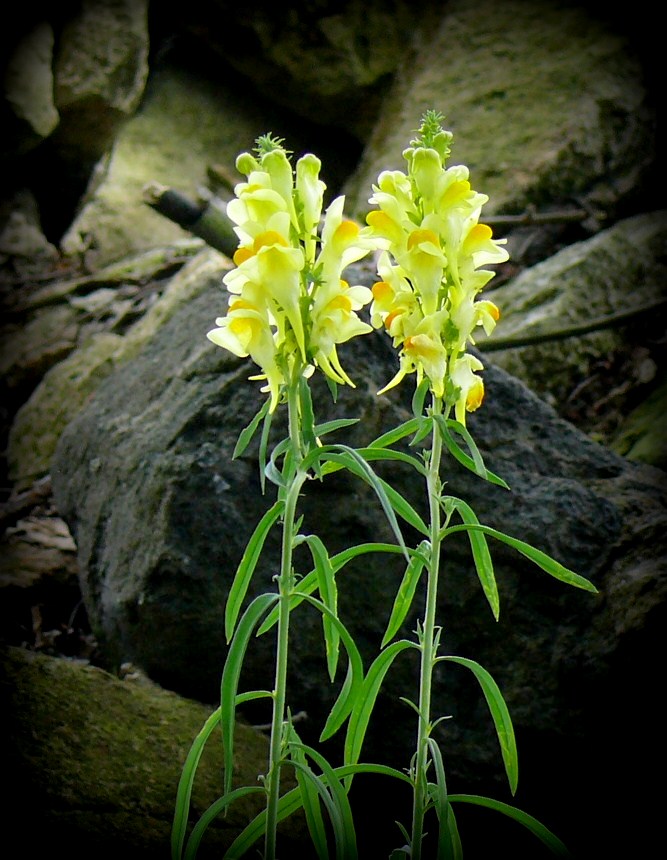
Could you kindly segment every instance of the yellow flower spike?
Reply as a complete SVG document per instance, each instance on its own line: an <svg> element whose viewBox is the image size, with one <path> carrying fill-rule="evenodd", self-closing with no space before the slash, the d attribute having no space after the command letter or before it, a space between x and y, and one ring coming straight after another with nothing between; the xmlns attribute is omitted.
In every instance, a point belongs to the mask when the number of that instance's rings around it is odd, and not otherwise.
<svg viewBox="0 0 667 860"><path fill-rule="evenodd" d="M469 230L463 239L461 246L461 254L465 257L472 257L474 269L487 264L505 262L510 256L502 246L506 243L506 239L494 240L492 229L488 225L476 223Z"/></svg>
<svg viewBox="0 0 667 860"><path fill-rule="evenodd" d="M266 378L271 396L270 411L274 411L278 403L281 387L285 382L283 375L276 363L276 346L267 315L258 310L253 304L242 299L238 299L231 304L226 317L216 319L217 328L207 332L208 339L238 356L244 358L249 356L262 370L262 378Z"/></svg>
<svg viewBox="0 0 667 860"><path fill-rule="evenodd" d="M282 309L290 324L303 359L306 360L306 352L305 335L300 305L301 289L301 273L305 262L303 250L278 242L260 247L256 256L258 279L278 307Z"/></svg>

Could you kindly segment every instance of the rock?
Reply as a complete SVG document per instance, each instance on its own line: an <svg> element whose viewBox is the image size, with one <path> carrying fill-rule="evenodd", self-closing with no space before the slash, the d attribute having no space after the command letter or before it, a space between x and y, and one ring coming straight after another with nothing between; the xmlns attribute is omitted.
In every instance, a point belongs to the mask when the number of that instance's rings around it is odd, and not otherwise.
<svg viewBox="0 0 667 860"><path fill-rule="evenodd" d="M175 796L182 765L194 739L213 709L181 698L150 683L118 679L98 668L77 662L47 657L13 647L0 651L0 696L5 720L2 741L5 780L12 786L5 810L15 832L27 834L31 851L65 853L74 860L92 856L105 860L121 856L151 858L168 857ZM263 807L254 795L232 805L226 817L219 817L207 831L199 857L219 857L239 831ZM234 764L235 784L254 784L258 773L265 771L268 748L266 736L246 725L236 726L237 759ZM192 808L198 816L221 794L222 747L214 736L206 747L197 771ZM298 850L298 818L285 842L286 849Z"/></svg>
<svg viewBox="0 0 667 860"><path fill-rule="evenodd" d="M618 761L608 756L614 730L606 711L622 684L630 684L637 699L632 713L624 710L625 729L647 746L651 735L642 732L646 712L654 707L651 656L627 673L665 609L666 500L662 472L635 465L602 448L564 421L517 380L487 362L487 403L470 418L470 428L489 466L509 482L511 493L482 482L454 464L446 467L447 491L470 502L482 521L532 543L590 579L601 589L597 598L555 582L500 544L491 547L501 594L501 622L494 624L477 584L466 540L453 540L446 548L446 592L440 598L440 612L445 621L445 650L477 659L496 676L512 713L527 774L519 804L588 850L605 840L585 823L600 814L617 845L624 839L608 820ZM164 325L138 356L107 379L63 433L51 468L56 501L77 542L83 594L95 632L112 665L130 660L165 687L205 700L215 695L225 650L221 619L230 582L251 531L273 498L262 496L253 451L233 462L230 458L238 433L260 406L256 388L245 380L251 368L224 352L207 346L204 336L224 300L217 285L201 291ZM483 788L498 796L498 751L482 711L478 689L452 670L435 678L435 712L455 716L437 732L447 749L448 773L465 791ZM315 383L319 417L362 416L362 422L345 436L349 444L362 444L406 418L411 389L378 399L374 393L393 374L390 347L378 334L350 343L346 366L357 369L358 388L342 390L335 412L322 385ZM361 541L393 539L371 490L352 478L339 474L308 486L303 506L306 530L321 534L331 553ZM340 610L368 662L377 652L402 568L379 554L339 574ZM335 692L324 679L320 622L301 607L296 615L289 688L292 708L306 710L312 719L305 738L314 742ZM416 665L408 659L391 667L367 744L367 759L391 760L398 767L408 766L415 720L398 698L415 696ZM266 635L252 643L243 666L248 689L270 686L272 642ZM279 534L271 532L248 597L270 588L279 549ZM413 475L391 470L391 482L423 511L422 490ZM266 720L250 703L244 711L253 721ZM409 637L416 623L416 609L402 631ZM296 562L301 573L310 567L302 555ZM626 777L638 776L629 762Z"/></svg>
<svg viewBox="0 0 667 860"><path fill-rule="evenodd" d="M54 103L53 94L54 83L52 70L54 42L53 28L46 20L35 25L17 41L8 60L3 83L4 100L12 115L11 125L3 127L2 155L19 153L28 151L53 132L59 121L59 114Z"/></svg>
<svg viewBox="0 0 667 860"><path fill-rule="evenodd" d="M110 147L122 123L135 112L142 99L149 72L148 63L149 41L146 0L85 0L63 25L54 67L54 98L61 116L61 123L54 143L61 157L72 167L78 164L83 176Z"/></svg>
<svg viewBox="0 0 667 860"><path fill-rule="evenodd" d="M53 270L58 259L58 252L55 246L47 240L42 229L39 208L34 196L28 188L18 190L0 203L0 270L11 278L19 281L28 279L49 270Z"/></svg>
<svg viewBox="0 0 667 860"><path fill-rule="evenodd" d="M665 300L664 284L667 271L665 252L667 248L667 211L658 211L625 219L590 239L570 245L539 264L529 268L503 286L484 293L501 308L501 318L493 334L480 345L484 349L493 349L494 363L521 379L536 393L556 406L562 406L575 389L585 382L595 364L631 345L650 347L650 332L661 318L661 309L655 304ZM577 327L643 307L653 308L652 312L638 317L633 329L630 319L611 327L602 325L589 333L577 332ZM505 340L535 337L545 335L543 342L497 350ZM576 336L549 340L548 333L571 328ZM651 382L643 374L636 383ZM656 357L662 361L659 350L654 350Z"/></svg>
<svg viewBox="0 0 667 860"><path fill-rule="evenodd" d="M371 131L374 119L389 82L402 60L410 54L429 24L438 14L429 3L396 1L389 4L373 0L347 2L344 10L333 4L291 3L288 9L263 7L250 17L235 3L217 0L193 11L183 9L172 24L175 32L188 32L198 46L202 44L252 82L259 93L271 92L275 102L319 125L334 126L364 142ZM234 40L226 38L225 26L234 32Z"/></svg>
<svg viewBox="0 0 667 860"><path fill-rule="evenodd" d="M189 235L172 222L160 216L144 203L142 193L145 186L154 181L165 184L192 198L207 181L207 167L217 163L225 165L233 174L236 156L242 149L251 149L258 135L283 125L272 111L253 106L229 84L207 80L198 72L174 64L155 68L141 108L117 135L108 161L99 165L99 176L93 182L80 212L62 238L61 247L65 254L83 258L88 268L93 270L123 257L182 239ZM293 134L290 144L299 147L299 134Z"/></svg>
<svg viewBox="0 0 667 860"><path fill-rule="evenodd" d="M583 5L577 7L547 0L498 4L490 0L457 0L446 5L439 23L424 35L417 59L407 56L387 94L357 169L345 185L352 211L363 217L368 208L369 187L383 169L405 169L401 155L427 107L441 111L446 117L446 126L455 133L450 163L463 163L470 167L473 187L489 195L488 214L520 212L530 203L539 209L560 208L580 199L607 213L614 212L620 201L636 191L655 156L654 117L643 82L641 66L629 51L626 40L607 26Z"/></svg>
<svg viewBox="0 0 667 860"><path fill-rule="evenodd" d="M10 428L7 448L8 470L16 488L21 489L49 471L52 457L61 432L95 391L98 386L113 370L138 352L161 325L165 323L180 305L189 301L207 284L219 281L230 264L220 255L209 249L205 249L172 278L164 293L136 323L122 336L113 332L98 332L83 341L80 347L74 351L72 343L68 355L46 372L31 396L18 410ZM61 314L73 312L70 305L56 305L47 318L52 319L56 308ZM33 333L29 341L39 344L42 340ZM173 259L175 255L165 250L162 258ZM51 293L57 292L58 285L50 287ZM153 270L160 260L153 259ZM125 277L132 269L126 266Z"/></svg>
<svg viewBox="0 0 667 860"><path fill-rule="evenodd" d="M647 398L628 415L610 445L611 449L631 460L646 463L660 468L667 472L667 382L662 378L659 384Z"/></svg>

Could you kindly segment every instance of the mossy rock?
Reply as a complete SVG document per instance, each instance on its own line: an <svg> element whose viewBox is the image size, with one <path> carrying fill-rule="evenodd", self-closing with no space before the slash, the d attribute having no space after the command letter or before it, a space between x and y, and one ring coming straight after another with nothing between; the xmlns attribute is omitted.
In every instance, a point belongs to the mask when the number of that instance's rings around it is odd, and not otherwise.
<svg viewBox="0 0 667 860"><path fill-rule="evenodd" d="M90 665L9 647L2 653L0 669L0 699L6 720L3 738L4 784L10 789L8 819L16 838L24 841L20 852L36 856L39 851L76 858L168 858L170 835L177 786L188 749L214 708L187 700L146 681L122 680ZM219 858L238 833L264 806L260 793L240 799L207 830L199 856ZM262 733L245 724L237 724L234 766L234 785L257 785L257 775L266 771L268 740ZM197 817L221 794L222 746L218 732L206 746L198 768L192 798L193 816ZM285 837L288 847L294 838Z"/></svg>
<svg viewBox="0 0 667 860"><path fill-rule="evenodd" d="M628 415L618 433L609 446L614 450L631 460L656 466L667 471L667 377L657 386L647 398Z"/></svg>

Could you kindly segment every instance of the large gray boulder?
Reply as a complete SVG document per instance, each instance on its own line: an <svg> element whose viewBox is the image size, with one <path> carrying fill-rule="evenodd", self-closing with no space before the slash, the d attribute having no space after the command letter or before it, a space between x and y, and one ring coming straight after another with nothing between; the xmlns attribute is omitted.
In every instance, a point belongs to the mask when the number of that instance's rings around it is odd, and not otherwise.
<svg viewBox="0 0 667 860"><path fill-rule="evenodd" d="M487 362L487 401L469 425L490 467L509 482L511 493L486 483L450 462L446 467L447 491L470 501L482 521L536 545L594 582L601 593L596 597L558 584L500 543L492 547L501 594L501 618L495 625L479 588L465 538L446 542L445 578L439 606L445 652L476 658L496 676L514 716L525 775L516 802L589 851L610 839L618 762L609 750L616 733L615 705L639 752L623 765L623 781L633 781L642 752L649 755L654 718L651 673L656 670L653 646L664 610L667 500L661 471L629 463L581 434L515 379ZM55 499L77 542L83 594L92 624L111 665L131 660L163 686L206 701L215 697L226 650L222 618L230 582L252 529L273 499L271 488L262 496L254 450L232 462L235 439L262 403L248 364L209 344L204 335L225 306L221 287L209 284L167 322L136 358L108 377L62 435L52 467ZM436 675L435 713L453 715L436 733L444 745L453 786L464 791L483 788L503 797L498 750L477 686L463 674L450 670ZM391 376L394 358L385 339L375 333L349 345L347 362L359 386L343 390L335 409L322 383L314 383L319 419L343 415L363 418L342 440L359 446L407 417L411 387L379 399L374 392ZM321 534L331 553L366 540L392 540L374 494L358 480L339 474L309 484L302 503L305 530ZM372 554L339 575L341 616L355 636L367 665L378 649L402 570L401 560ZM309 713L305 736L315 742L336 690L326 680L320 621L301 606L294 615L290 693L291 708ZM387 676L364 756L407 766L413 743L414 717L398 696L416 696L415 660L403 659ZM241 678L244 689L271 687L272 635L252 641ZM269 538L249 596L272 588L280 543L277 530ZM395 469L385 475L423 511L423 489L415 476ZM266 722L266 711L250 705L243 710L252 721ZM412 636L418 610L407 619L402 634ZM296 556L300 574L310 568L305 556ZM641 806L629 799L628 815L641 814ZM599 817L604 833L590 826L591 814ZM372 273L360 269L357 280L371 281ZM631 836L614 832L614 845Z"/></svg>

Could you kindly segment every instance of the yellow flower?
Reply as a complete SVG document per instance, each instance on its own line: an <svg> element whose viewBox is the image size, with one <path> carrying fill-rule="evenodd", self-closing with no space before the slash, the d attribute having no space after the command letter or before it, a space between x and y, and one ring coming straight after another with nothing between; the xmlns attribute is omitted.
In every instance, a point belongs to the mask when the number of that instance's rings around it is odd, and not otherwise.
<svg viewBox="0 0 667 860"><path fill-rule="evenodd" d="M455 417L462 424L466 424L466 412L473 412L481 405L484 395L484 389L483 380L473 372L484 368L481 361L471 354L465 354L453 362L450 371L450 379L459 392L455 405Z"/></svg>
<svg viewBox="0 0 667 860"><path fill-rule="evenodd" d="M271 397L271 412L277 405L281 387L285 381L276 361L277 350L268 314L261 307L241 298L234 297L230 301L227 316L216 319L217 328L207 332L207 337L214 343L243 358L250 356L256 364L262 368Z"/></svg>

